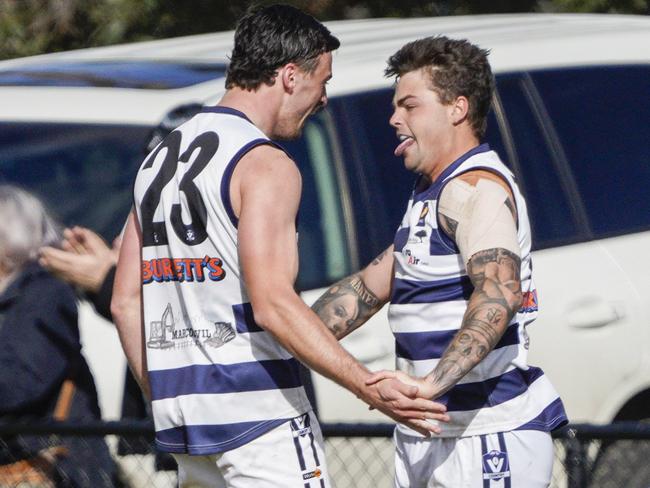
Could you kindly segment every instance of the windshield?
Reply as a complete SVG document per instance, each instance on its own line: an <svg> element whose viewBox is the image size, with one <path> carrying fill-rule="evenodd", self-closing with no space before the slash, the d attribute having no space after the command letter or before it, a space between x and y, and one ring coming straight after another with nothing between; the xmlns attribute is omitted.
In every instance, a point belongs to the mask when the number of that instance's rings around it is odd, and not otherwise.
<svg viewBox="0 0 650 488"><path fill-rule="evenodd" d="M0 179L4 182L18 185L38 195L59 220L66 225L82 225L97 231L110 242L121 231L132 203L131 191L136 170L144 156L143 147L151 128L140 126L126 126L38 123L0 123Z"/></svg>

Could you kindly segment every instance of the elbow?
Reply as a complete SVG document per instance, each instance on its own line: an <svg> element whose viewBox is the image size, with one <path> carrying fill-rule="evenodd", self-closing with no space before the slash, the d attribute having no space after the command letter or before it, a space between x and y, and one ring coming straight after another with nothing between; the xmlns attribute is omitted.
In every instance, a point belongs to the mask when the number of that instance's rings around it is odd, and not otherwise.
<svg viewBox="0 0 650 488"><path fill-rule="evenodd" d="M110 307L110 311L113 318L114 323L118 325L128 313L127 311L129 308L131 300L128 296L118 293L114 292L111 300Z"/></svg>
<svg viewBox="0 0 650 488"><path fill-rule="evenodd" d="M110 303L110 312L114 322L117 323L123 315L124 305L122 300L114 295L113 296Z"/></svg>
<svg viewBox="0 0 650 488"><path fill-rule="evenodd" d="M280 332L279 329L288 323L288 319L292 313L292 298L297 297L292 289L283 291L278 290L270 293L266 293L261 296L255 298L251 298L251 303L253 315L253 319L256 325L265 330L276 335Z"/></svg>
<svg viewBox="0 0 650 488"><path fill-rule="evenodd" d="M277 305L276 307L271 300L264 300L260 301L251 302L254 323L259 327L270 332L274 332L274 326L278 321Z"/></svg>

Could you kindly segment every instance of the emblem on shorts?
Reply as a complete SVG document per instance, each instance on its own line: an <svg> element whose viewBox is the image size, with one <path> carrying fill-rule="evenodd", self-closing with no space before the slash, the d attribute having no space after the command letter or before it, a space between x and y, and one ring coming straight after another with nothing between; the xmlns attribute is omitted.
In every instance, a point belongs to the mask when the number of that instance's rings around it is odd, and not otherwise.
<svg viewBox="0 0 650 488"><path fill-rule="evenodd" d="M219 348L228 342L234 339L236 334L231 324L226 322L214 322L215 332L210 338L205 341L205 344L215 348Z"/></svg>
<svg viewBox="0 0 650 488"><path fill-rule="evenodd" d="M311 433L312 431L308 414L304 414L295 418L290 421L291 430L292 430L293 437L303 437Z"/></svg>
<svg viewBox="0 0 650 488"><path fill-rule="evenodd" d="M498 481L502 478L510 476L509 463L507 453L501 451L493 450L483 455L483 479Z"/></svg>

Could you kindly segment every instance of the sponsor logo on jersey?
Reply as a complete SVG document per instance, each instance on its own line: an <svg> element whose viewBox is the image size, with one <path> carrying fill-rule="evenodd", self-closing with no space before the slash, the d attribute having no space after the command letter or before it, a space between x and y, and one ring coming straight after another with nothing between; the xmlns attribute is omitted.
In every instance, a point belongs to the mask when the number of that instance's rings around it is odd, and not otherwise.
<svg viewBox="0 0 650 488"><path fill-rule="evenodd" d="M322 472L320 468L316 468L315 470L305 473L303 473L303 480L307 480L315 478L319 478L322 476Z"/></svg>
<svg viewBox="0 0 650 488"><path fill-rule="evenodd" d="M421 229L414 233L409 237L408 242L410 244L420 244L424 243L428 239L428 235L425 226L425 228Z"/></svg>
<svg viewBox="0 0 650 488"><path fill-rule="evenodd" d="M538 311L538 304L537 291L533 290L532 292L525 292L523 295L523 299L522 306L519 311L524 313Z"/></svg>
<svg viewBox="0 0 650 488"><path fill-rule="evenodd" d="M509 463L507 453L501 451L493 450L483 455L483 479L485 479L497 481L503 478L510 476Z"/></svg>
<svg viewBox="0 0 650 488"><path fill-rule="evenodd" d="M226 271L223 267L223 262L220 258L207 256L203 258L159 258L142 261L142 283L145 285L154 282L167 282L171 281L188 282L203 282L207 278L212 281L220 281L224 279L226 275Z"/></svg>
<svg viewBox="0 0 650 488"><path fill-rule="evenodd" d="M411 250L409 249L403 249L402 253L407 259L407 264L412 265L417 265L421 263L420 259L413 255Z"/></svg>
<svg viewBox="0 0 650 488"><path fill-rule="evenodd" d="M427 216L429 212L429 209L428 202L425 202L422 209L417 223L416 226L421 227L425 226L426 215Z"/></svg>
<svg viewBox="0 0 650 488"><path fill-rule="evenodd" d="M235 338L235 332L233 327L230 323L224 322L214 322L215 330L213 335L205 341L205 344L215 348L218 348Z"/></svg>
<svg viewBox="0 0 650 488"><path fill-rule="evenodd" d="M177 329L171 304L168 303L159 320L149 322L149 338L146 344L148 348L155 349L176 349L202 345L206 345L215 348L221 347L235 338L236 334L234 327L229 322L214 322L214 331L208 328L200 328L196 326L200 321L195 324L189 319L182 321L183 327ZM189 322L189 326L185 325Z"/></svg>

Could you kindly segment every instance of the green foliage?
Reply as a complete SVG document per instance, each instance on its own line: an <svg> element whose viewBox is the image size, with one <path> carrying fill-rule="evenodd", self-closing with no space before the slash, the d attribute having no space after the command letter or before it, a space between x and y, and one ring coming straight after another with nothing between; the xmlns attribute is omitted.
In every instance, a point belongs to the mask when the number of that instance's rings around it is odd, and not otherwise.
<svg viewBox="0 0 650 488"><path fill-rule="evenodd" d="M0 0L0 59L73 49L234 29L235 22L253 1L249 0L234 1L230 0ZM529 11L650 13L650 0L390 0L258 0L256 4L288 3L304 10L322 20L367 17L406 17Z"/></svg>
<svg viewBox="0 0 650 488"><path fill-rule="evenodd" d="M552 4L558 12L566 12L603 13L650 14L650 2L647 0L553 0Z"/></svg>

